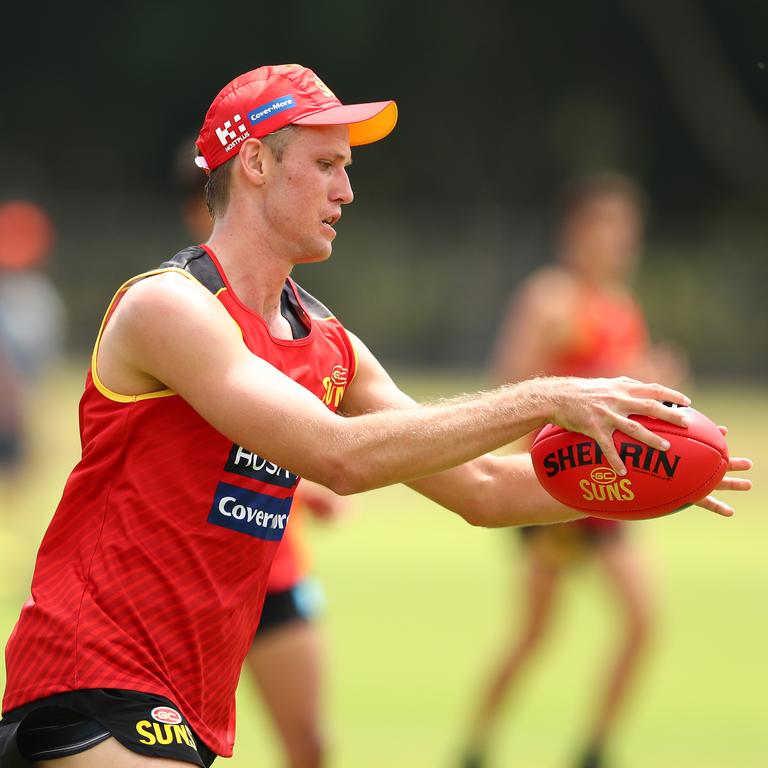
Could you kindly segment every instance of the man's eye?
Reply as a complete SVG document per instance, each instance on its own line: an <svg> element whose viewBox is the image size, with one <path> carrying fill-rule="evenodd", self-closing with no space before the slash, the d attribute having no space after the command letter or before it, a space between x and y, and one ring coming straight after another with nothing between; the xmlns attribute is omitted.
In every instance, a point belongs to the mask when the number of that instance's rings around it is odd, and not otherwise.
<svg viewBox="0 0 768 768"><path fill-rule="evenodd" d="M332 162L328 161L320 160L322 161L318 161L318 163L322 169L330 169L332 166Z"/></svg>

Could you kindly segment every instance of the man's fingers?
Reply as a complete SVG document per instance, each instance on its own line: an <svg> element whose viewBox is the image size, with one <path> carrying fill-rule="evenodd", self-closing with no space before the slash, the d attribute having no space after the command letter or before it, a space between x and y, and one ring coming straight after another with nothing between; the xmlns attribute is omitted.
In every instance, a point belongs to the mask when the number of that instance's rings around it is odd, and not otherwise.
<svg viewBox="0 0 768 768"><path fill-rule="evenodd" d="M724 477L718 485L716 486L717 490L742 491L749 491L752 487L752 481L748 479L744 478Z"/></svg>
<svg viewBox="0 0 768 768"><path fill-rule="evenodd" d="M683 408L674 408L653 400L649 415L655 418L681 427L686 428L690 425L690 412Z"/></svg>
<svg viewBox="0 0 768 768"><path fill-rule="evenodd" d="M734 515L733 508L712 496L708 496L695 504L698 506L725 517L730 517ZM725 476L716 487L717 490L736 491L749 491L752 487L752 481L746 478ZM742 471L751 469L753 462L749 459L741 457L731 457L729 460L728 471Z"/></svg>
<svg viewBox="0 0 768 768"><path fill-rule="evenodd" d="M728 467L728 471L743 471L751 469L754 463L750 459L741 457L730 457Z"/></svg>
<svg viewBox="0 0 768 768"><path fill-rule="evenodd" d="M648 384L640 382L636 383L632 382L628 388L628 392L633 396L639 398L646 398L657 401L661 404L665 402L683 406L689 406L691 402L690 398L678 391L657 383ZM671 408L667 410L675 410Z"/></svg>
<svg viewBox="0 0 768 768"><path fill-rule="evenodd" d="M708 496L695 504L695 505L725 517L730 517L734 515L734 510L728 505L712 496Z"/></svg>
<svg viewBox="0 0 768 768"><path fill-rule="evenodd" d="M629 415L640 415L660 420L685 428L689 426L690 422L690 412L685 408L674 408L659 401L651 398L639 398L641 399L629 400L623 410Z"/></svg>
<svg viewBox="0 0 768 768"><path fill-rule="evenodd" d="M637 421L624 417L618 417L616 420L617 429L631 437L649 445L654 448L661 451L666 451L670 445L667 439L651 431Z"/></svg>
<svg viewBox="0 0 768 768"><path fill-rule="evenodd" d="M612 436L609 434L607 438L603 437L596 437L595 439L602 451L605 458L609 464L618 474L622 476L626 474L626 468L619 455L613 442Z"/></svg>

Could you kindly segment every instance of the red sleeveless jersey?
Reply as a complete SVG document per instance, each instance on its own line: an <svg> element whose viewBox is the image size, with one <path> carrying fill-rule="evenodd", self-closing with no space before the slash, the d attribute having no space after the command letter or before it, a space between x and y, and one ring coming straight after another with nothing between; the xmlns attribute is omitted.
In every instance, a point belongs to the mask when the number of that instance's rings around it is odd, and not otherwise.
<svg viewBox="0 0 768 768"><path fill-rule="evenodd" d="M63 496L39 550L30 596L6 647L7 679L3 712L51 694L75 689L122 688L163 695L178 706L202 740L217 754L230 756L234 739L235 690L242 664L257 626L270 565L284 531L298 479L294 473L229 441L199 416L181 397L168 390L140 396L125 396L109 391L99 380L95 363L101 331L80 405L82 457L66 483ZM238 301L213 253L205 247L187 248L156 271L135 278L120 288L107 313L101 332L116 304L135 280L172 269L212 290L237 323L250 350L305 387L335 412L355 368L354 352L346 332L329 311L289 279L282 292L283 313L294 327L294 340L273 339L263 319Z"/></svg>
<svg viewBox="0 0 768 768"><path fill-rule="evenodd" d="M632 366L635 360L645 352L648 342L648 331L643 313L639 305L628 295L619 296L596 289L582 289L577 311L572 320L573 332L571 344L552 360L547 370L548 375L559 375L591 377L622 375L628 365Z"/></svg>

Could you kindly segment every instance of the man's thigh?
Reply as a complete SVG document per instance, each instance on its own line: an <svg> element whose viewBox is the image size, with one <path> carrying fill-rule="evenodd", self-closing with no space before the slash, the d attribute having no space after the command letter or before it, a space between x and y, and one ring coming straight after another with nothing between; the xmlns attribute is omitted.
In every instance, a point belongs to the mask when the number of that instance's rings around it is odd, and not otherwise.
<svg viewBox="0 0 768 768"><path fill-rule="evenodd" d="M140 755L124 747L115 738L109 738L95 746L81 753L57 759L40 761L32 763L33 768L189 768L189 762Z"/></svg>

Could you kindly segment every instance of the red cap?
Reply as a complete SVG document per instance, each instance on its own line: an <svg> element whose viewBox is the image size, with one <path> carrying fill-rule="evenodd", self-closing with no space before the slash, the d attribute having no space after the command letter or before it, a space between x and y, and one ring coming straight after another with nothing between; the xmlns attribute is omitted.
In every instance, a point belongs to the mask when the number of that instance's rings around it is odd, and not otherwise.
<svg viewBox="0 0 768 768"><path fill-rule="evenodd" d="M236 155L243 141L249 138L261 138L291 124L309 126L348 125L350 132L350 146L356 146L371 143L383 138L391 132L397 122L397 108L394 101L387 101L349 105L343 105L313 71L299 65L276 65L261 67L239 76L224 87L215 98L207 113L196 144L201 154L195 161L201 167L210 171Z"/></svg>

